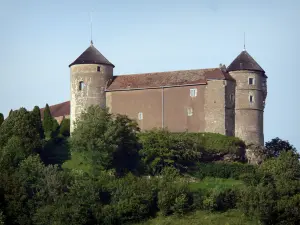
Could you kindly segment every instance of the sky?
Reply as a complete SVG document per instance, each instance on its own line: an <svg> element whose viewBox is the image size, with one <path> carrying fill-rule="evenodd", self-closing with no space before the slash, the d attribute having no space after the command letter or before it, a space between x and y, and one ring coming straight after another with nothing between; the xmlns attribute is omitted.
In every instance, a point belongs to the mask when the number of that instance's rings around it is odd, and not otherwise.
<svg viewBox="0 0 300 225"><path fill-rule="evenodd" d="M265 71L268 77L268 93L264 117L264 126L265 142L277 137L288 141L300 151L300 106L297 98L300 92L299 58L300 46L300 0L253 0L249 1L239 0L127 0L88 0L82 1L72 0L0 0L0 74L1 78L0 99L0 111L6 116L10 110L24 107L30 110L36 105L44 107L46 103L50 105L70 100L70 73L68 65L74 61L89 45L91 37L90 16L92 11L93 31L93 41L96 48L110 61L116 66L114 70L114 75L165 71L219 67L220 62L228 66L243 49L244 31L246 35L246 49Z"/></svg>

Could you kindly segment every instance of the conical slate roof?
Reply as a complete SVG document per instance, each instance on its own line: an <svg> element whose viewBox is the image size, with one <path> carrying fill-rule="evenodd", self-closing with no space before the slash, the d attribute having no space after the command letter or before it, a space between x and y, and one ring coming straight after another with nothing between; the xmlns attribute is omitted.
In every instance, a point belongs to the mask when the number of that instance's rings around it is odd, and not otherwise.
<svg viewBox="0 0 300 225"><path fill-rule="evenodd" d="M114 65L105 58L94 46L92 42L91 41L91 45L72 63L68 66L71 67L72 65L81 64L102 64L109 65L114 67Z"/></svg>
<svg viewBox="0 0 300 225"><path fill-rule="evenodd" d="M228 72L233 71L242 70L259 71L264 73L265 72L260 66L251 56L246 50L243 50L234 60L227 68L227 70Z"/></svg>

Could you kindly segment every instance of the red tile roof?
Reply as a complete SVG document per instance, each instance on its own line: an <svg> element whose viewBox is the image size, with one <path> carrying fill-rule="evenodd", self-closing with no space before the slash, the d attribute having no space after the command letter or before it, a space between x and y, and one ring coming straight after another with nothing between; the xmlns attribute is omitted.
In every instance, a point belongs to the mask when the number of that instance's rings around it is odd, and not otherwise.
<svg viewBox="0 0 300 225"><path fill-rule="evenodd" d="M124 75L114 76L113 81L107 89L107 91L110 91L137 89L158 88L162 86L178 86L198 84L207 84L207 80L215 79L218 80L232 80L229 74L225 72L218 68L214 68L210 69L186 70L179 71L161 72L140 74ZM50 110L53 117L57 117L70 115L70 100L62 103L50 106ZM44 107L41 110L41 115L43 119Z"/></svg>
<svg viewBox="0 0 300 225"><path fill-rule="evenodd" d="M112 82L107 89L107 91L127 90L134 89L154 88L158 88L162 86L179 86L197 84L206 84L206 79L219 79L223 80L226 79L230 79L230 75L218 68L213 68L211 69L184 70L179 71L159 72L139 74L125 75L120 75L114 77Z"/></svg>
<svg viewBox="0 0 300 225"><path fill-rule="evenodd" d="M50 106L50 111L52 116L55 117L66 116L70 115L70 101L67 101L65 102ZM43 118L44 112L44 108L42 108L40 109L41 115L42 119Z"/></svg>

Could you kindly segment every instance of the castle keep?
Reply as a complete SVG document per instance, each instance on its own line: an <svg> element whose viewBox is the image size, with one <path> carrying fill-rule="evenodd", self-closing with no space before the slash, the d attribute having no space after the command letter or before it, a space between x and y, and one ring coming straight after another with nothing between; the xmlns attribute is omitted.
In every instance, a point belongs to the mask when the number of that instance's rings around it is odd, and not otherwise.
<svg viewBox="0 0 300 225"><path fill-rule="evenodd" d="M92 43L70 66L71 97L70 101L49 107L52 114L58 121L65 117L70 117L71 123L71 132L74 128L73 123L89 105L99 105L103 107L108 107L111 113L125 114L136 120L143 131L154 128L165 128L173 132L213 132L238 137L249 143L264 144L263 121L264 110L267 93L267 77L264 71L246 50L242 51L227 68L223 64L216 68L162 72L114 76L113 71L115 66L98 51Z"/></svg>

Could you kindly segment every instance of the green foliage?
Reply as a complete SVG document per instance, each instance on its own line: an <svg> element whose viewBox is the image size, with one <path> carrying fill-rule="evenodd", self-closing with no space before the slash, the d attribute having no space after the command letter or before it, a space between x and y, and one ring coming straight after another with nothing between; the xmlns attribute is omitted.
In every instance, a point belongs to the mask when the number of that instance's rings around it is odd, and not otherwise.
<svg viewBox="0 0 300 225"><path fill-rule="evenodd" d="M129 173L126 177L119 179L114 180L109 186L111 199L110 200L110 205L109 216L105 216L110 219L115 218L112 220L118 223L116 224L124 224L128 222L139 221L154 215L157 210L156 204L157 188L153 185L155 184L152 180L145 178L140 178L136 177Z"/></svg>
<svg viewBox="0 0 300 225"><path fill-rule="evenodd" d="M258 177L260 182L247 187L242 190L239 206L243 211L249 215L258 217L264 224L299 224L300 220L299 206L300 182L300 164L298 158L298 156L291 151L284 151L276 158L272 158L264 162L259 169Z"/></svg>
<svg viewBox="0 0 300 225"><path fill-rule="evenodd" d="M138 164L138 143L136 134L139 130L137 123L131 120L126 116L118 115L114 116L107 111L100 108L100 106L90 106L86 112L82 113L80 118L76 123L76 127L73 132L70 141L72 152L82 152L93 166L94 170L102 170L115 169L117 174L121 175L129 171L135 171Z"/></svg>
<svg viewBox="0 0 300 225"><path fill-rule="evenodd" d="M243 151L245 148L245 144L243 141L236 137L230 136L226 136L221 134L215 133L211 133L207 132L209 133L185 133L186 138L191 140L198 145L202 147L205 151L205 152L212 153L231 153L239 155L244 153ZM173 135L179 136L183 135L179 133L180 134L175 134Z"/></svg>
<svg viewBox="0 0 300 225"><path fill-rule="evenodd" d="M231 163L224 162L220 162L218 163L198 163L197 166L196 170L194 170L192 174L196 177L201 179L205 177L231 178L238 179L242 174L249 173L254 173L256 169L256 167L252 165L248 164L238 163L237 162Z"/></svg>
<svg viewBox="0 0 300 225"><path fill-rule="evenodd" d="M4 116L1 112L0 115L0 127L1 125L4 121Z"/></svg>
<svg viewBox="0 0 300 225"><path fill-rule="evenodd" d="M259 221L247 217L241 212L237 210L230 210L225 212L219 213L220 212L200 211L192 212L180 218L176 215L167 217L158 217L154 219L141 223L139 225L187 225L185 224L192 225L200 225L198 224L205 225L262 225Z"/></svg>
<svg viewBox="0 0 300 225"><path fill-rule="evenodd" d="M68 140L62 137L56 137L49 140L45 143L44 148L40 155L41 158L43 162L47 165L51 164L53 165L57 164L58 165L62 165L63 163L71 158L71 155L69 149L69 145Z"/></svg>
<svg viewBox="0 0 300 225"><path fill-rule="evenodd" d="M202 192L207 192L215 188L216 189L224 190L229 189L238 189L244 186L244 184L242 181L233 179L227 179L211 177L207 177L197 182L191 182L189 185L190 189L195 192L200 190Z"/></svg>
<svg viewBox="0 0 300 225"><path fill-rule="evenodd" d="M192 193L191 193L187 182L178 178L177 179L173 177L173 175L170 177L163 177L161 181L160 179L159 185L158 198L158 202L157 204L161 214L165 216L168 215L173 214L182 215L190 210L190 208L192 204Z"/></svg>
<svg viewBox="0 0 300 225"><path fill-rule="evenodd" d="M184 136L175 135L165 130L151 130L139 134L139 139L142 146L140 153L147 172L153 175L159 174L164 167L174 167L182 171L186 171L188 165L192 164L200 158L200 154L195 147L192 141L184 138Z"/></svg>
<svg viewBox="0 0 300 225"><path fill-rule="evenodd" d="M70 119L66 118L64 118L61 123L60 125L59 132L62 136L67 137L71 136L70 135Z"/></svg>
<svg viewBox="0 0 300 225"><path fill-rule="evenodd" d="M265 143L265 146L270 157L277 157L279 156L281 152L290 151L294 153L296 153L296 151L295 147L288 142L288 141L280 139L280 138L277 137Z"/></svg>
<svg viewBox="0 0 300 225"><path fill-rule="evenodd" d="M20 138L16 136L12 136L8 141L5 146L1 149L0 150L0 171L5 171L3 170L10 171L14 171L18 166L20 162L26 158L26 154L22 145L22 142Z"/></svg>
<svg viewBox="0 0 300 225"><path fill-rule="evenodd" d="M35 152L40 152L42 146L42 142L40 138L39 132L35 125L35 121L30 112L29 112L24 108L20 108L19 110L13 111L7 119L3 123L0 127L0 149L4 147L10 138L14 136L19 137L22 143L22 146L24 150L26 155L31 154Z"/></svg>
<svg viewBox="0 0 300 225"><path fill-rule="evenodd" d="M44 136L44 131L41 118L40 109L38 106L35 106L31 114L32 114L33 120L37 130L39 132L40 136L41 140L42 139L46 138Z"/></svg>
<svg viewBox="0 0 300 225"><path fill-rule="evenodd" d="M1 209L0 210L0 225L5 225L5 218Z"/></svg>
<svg viewBox="0 0 300 225"><path fill-rule="evenodd" d="M46 138L48 139L52 138L56 136L58 132L59 126L58 122L53 118L51 114L49 105L47 103L44 110L43 123L43 127L45 134Z"/></svg>

